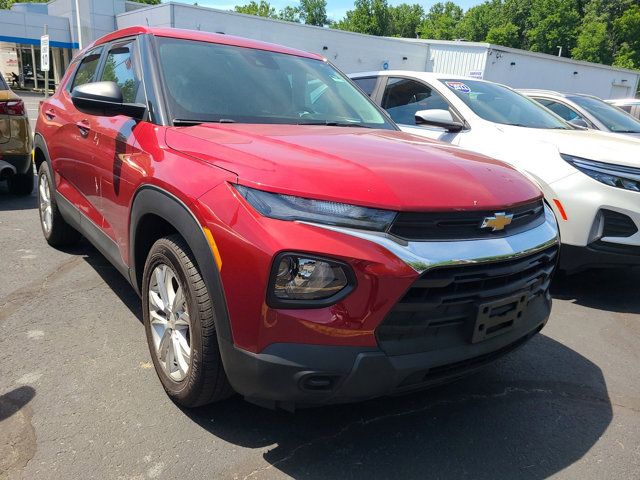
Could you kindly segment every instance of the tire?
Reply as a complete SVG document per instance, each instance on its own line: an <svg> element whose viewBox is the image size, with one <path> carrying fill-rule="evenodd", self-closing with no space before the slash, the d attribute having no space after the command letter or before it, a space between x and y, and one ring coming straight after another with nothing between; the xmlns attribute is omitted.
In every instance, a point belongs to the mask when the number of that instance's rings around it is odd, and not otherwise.
<svg viewBox="0 0 640 480"><path fill-rule="evenodd" d="M77 243L81 237L80 233L68 224L64 219L58 209L55 198L52 178L49 167L46 161L39 166L37 181L38 187L37 192L40 222L43 234L48 244L53 247L63 247L72 245Z"/></svg>
<svg viewBox="0 0 640 480"><path fill-rule="evenodd" d="M31 167L28 172L23 174L16 174L11 176L8 180L8 188L10 193L14 195L18 195L23 196L29 195L33 192L34 186L34 179L33 170Z"/></svg>
<svg viewBox="0 0 640 480"><path fill-rule="evenodd" d="M173 401L184 407L196 407L227 398L234 393L227 379L220 355L214 321L213 303L192 253L183 238L178 235L171 235L160 239L154 243L147 258L144 269L142 291L144 324L147 340L154 366L165 390ZM172 308L163 308L170 303Z"/></svg>

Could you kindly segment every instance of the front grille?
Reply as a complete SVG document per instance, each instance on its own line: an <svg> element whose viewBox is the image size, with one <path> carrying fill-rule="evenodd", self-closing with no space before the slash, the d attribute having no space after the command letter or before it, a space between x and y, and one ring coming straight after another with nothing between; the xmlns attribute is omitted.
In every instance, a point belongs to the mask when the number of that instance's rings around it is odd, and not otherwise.
<svg viewBox="0 0 640 480"><path fill-rule="evenodd" d="M638 229L631 218L624 214L610 210L604 209L603 208L602 213L604 223L602 237L628 237L633 235L638 232Z"/></svg>
<svg viewBox="0 0 640 480"><path fill-rule="evenodd" d="M445 349L471 343L479 305L522 295L526 305L547 292L557 258L557 245L539 252L516 259L498 262L440 267L425 272L412 286L390 312L376 330L376 337L381 349L390 355L396 355Z"/></svg>
<svg viewBox="0 0 640 480"><path fill-rule="evenodd" d="M484 219L496 215L496 210L444 212L400 212L389 229L389 233L407 240L460 240L508 236L534 227L544 222L544 207L543 200L532 203L498 211L513 215L512 222L502 230L494 231L490 228L481 228Z"/></svg>

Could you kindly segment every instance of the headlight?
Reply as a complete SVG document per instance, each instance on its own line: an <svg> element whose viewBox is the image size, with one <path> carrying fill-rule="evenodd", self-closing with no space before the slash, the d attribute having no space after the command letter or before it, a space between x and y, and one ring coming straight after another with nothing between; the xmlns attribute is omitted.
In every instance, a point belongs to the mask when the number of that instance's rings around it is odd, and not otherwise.
<svg viewBox="0 0 640 480"><path fill-rule="evenodd" d="M272 218L291 221L295 220L380 231L385 231L394 219L397 212L386 210L370 208L335 202L318 200L294 196L271 193L239 185L234 185L238 192L262 215Z"/></svg>
<svg viewBox="0 0 640 480"><path fill-rule="evenodd" d="M561 153L561 157L577 169L589 176L600 182L613 187L640 192L640 169L638 168L615 165L589 160Z"/></svg>
<svg viewBox="0 0 640 480"><path fill-rule="evenodd" d="M269 302L271 306L292 308L317 307L335 303L351 291L355 285L355 275L347 264L330 259L299 253L282 253L276 257L273 266L269 286Z"/></svg>

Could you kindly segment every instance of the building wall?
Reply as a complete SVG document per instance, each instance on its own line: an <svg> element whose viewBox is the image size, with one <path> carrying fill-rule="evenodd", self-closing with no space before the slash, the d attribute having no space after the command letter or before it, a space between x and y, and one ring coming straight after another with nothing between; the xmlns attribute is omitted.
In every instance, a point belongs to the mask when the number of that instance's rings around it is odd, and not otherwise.
<svg viewBox="0 0 640 480"><path fill-rule="evenodd" d="M428 49L423 45L415 45L383 37L375 37L330 29L243 15L220 10L180 4L167 4L156 7L152 7L125 13L118 16L118 28L136 25L170 26L236 35L279 44L323 55L340 68L349 73L368 70L383 70L385 63L389 69L425 70Z"/></svg>
<svg viewBox="0 0 640 480"><path fill-rule="evenodd" d="M547 89L565 92L591 94L605 99L633 97L637 90L640 74L598 65L590 65L583 62L577 62L546 55L542 56L523 54L491 48L489 52L483 79L505 84L515 88L530 88Z"/></svg>
<svg viewBox="0 0 640 480"><path fill-rule="evenodd" d="M29 11L0 10L0 41L27 44L39 45L40 38L43 34L44 25L48 24L49 34L52 41L52 46L58 46L60 42L68 44L72 41L69 28L69 23L66 18L58 17L54 17L45 14L29 12Z"/></svg>
<svg viewBox="0 0 640 480"><path fill-rule="evenodd" d="M431 71L438 73L446 73L456 75L472 76L481 78L484 70L487 57L487 49L483 47L448 44L433 43L429 44L430 52L430 63Z"/></svg>

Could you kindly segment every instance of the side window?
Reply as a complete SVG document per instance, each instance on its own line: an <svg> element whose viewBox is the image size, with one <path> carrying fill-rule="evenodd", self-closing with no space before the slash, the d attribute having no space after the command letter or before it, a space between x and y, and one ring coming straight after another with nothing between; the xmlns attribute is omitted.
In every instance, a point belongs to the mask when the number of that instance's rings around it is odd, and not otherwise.
<svg viewBox="0 0 640 480"><path fill-rule="evenodd" d="M143 93L141 87L140 74L137 68L135 49L133 41L128 43L114 46L108 51L101 76L101 81L113 81L121 88L124 103L132 103L144 101Z"/></svg>
<svg viewBox="0 0 640 480"><path fill-rule="evenodd" d="M377 77L367 77L363 78L353 79L354 83L356 83L370 98L374 90L377 82Z"/></svg>
<svg viewBox="0 0 640 480"><path fill-rule="evenodd" d="M436 109L449 111L449 104L439 93L423 83L410 79L389 77L384 93L382 101L382 106L390 115L397 124L415 125L415 112L423 110L431 110Z"/></svg>
<svg viewBox="0 0 640 480"><path fill-rule="evenodd" d="M565 105L551 100L545 99L536 99L538 102L555 113L562 118L567 121L571 121L577 118L584 118L576 112Z"/></svg>
<svg viewBox="0 0 640 480"><path fill-rule="evenodd" d="M76 87L93 81L95 73L99 63L102 47L100 47L87 53L81 61L76 71L72 82L71 82L68 90L71 91Z"/></svg>

